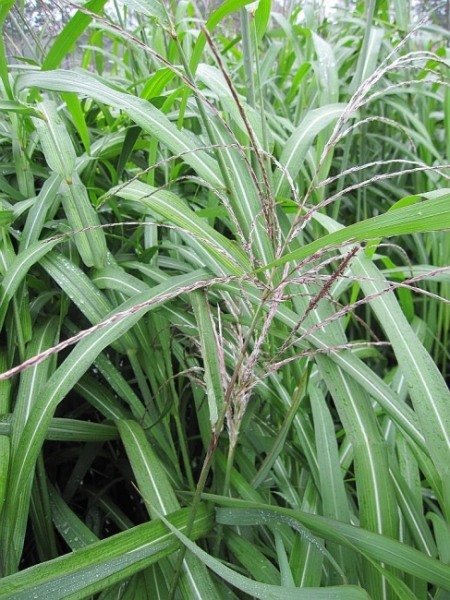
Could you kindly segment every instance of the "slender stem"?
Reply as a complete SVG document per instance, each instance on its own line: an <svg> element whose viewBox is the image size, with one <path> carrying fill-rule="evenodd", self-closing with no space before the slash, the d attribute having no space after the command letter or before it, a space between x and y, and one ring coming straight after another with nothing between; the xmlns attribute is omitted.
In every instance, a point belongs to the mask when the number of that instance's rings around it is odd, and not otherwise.
<svg viewBox="0 0 450 600"><path fill-rule="evenodd" d="M178 411L173 415L175 422L178 438L180 445L180 449L183 460L184 467L188 481L189 486L191 490L195 490L195 483L193 478L192 471L190 463L188 450L186 445L185 434L182 424L180 420Z"/></svg>
<svg viewBox="0 0 450 600"><path fill-rule="evenodd" d="M225 475L225 479L222 491L222 496L226 497L229 493L231 481L231 475L234 463L234 459L237 443L238 440L236 436L229 446ZM216 558L219 554L222 536L223 525L218 523L217 532L215 538L215 542L213 550L213 554Z"/></svg>
<svg viewBox="0 0 450 600"><path fill-rule="evenodd" d="M201 498L212 463L214 452L218 442L218 435L214 433L205 458L200 476L193 499L192 508L189 516L189 520L187 524L185 533L186 537L190 537L193 527ZM173 600L177 589L183 563L186 552L186 546L182 546L180 549L175 567L174 573L168 595L167 600Z"/></svg>
<svg viewBox="0 0 450 600"><path fill-rule="evenodd" d="M253 77L253 67L251 41L249 17L246 7L242 7L240 13L242 38L243 54L243 60L245 76L246 92L247 101L250 106L254 108L255 106L255 91Z"/></svg>
<svg viewBox="0 0 450 600"><path fill-rule="evenodd" d="M263 296L254 316L248 332L245 338L241 352L226 392L222 409L217 421L207 452L193 499L192 508L186 528L185 534L188 538L191 533L195 520L198 508L206 482L212 463L214 452L217 446L219 436L223 428L226 414L237 379L244 360L246 351L260 315L265 301L269 292L266 292ZM182 566L186 552L186 545L180 548L169 593L167 600L173 600L177 588Z"/></svg>

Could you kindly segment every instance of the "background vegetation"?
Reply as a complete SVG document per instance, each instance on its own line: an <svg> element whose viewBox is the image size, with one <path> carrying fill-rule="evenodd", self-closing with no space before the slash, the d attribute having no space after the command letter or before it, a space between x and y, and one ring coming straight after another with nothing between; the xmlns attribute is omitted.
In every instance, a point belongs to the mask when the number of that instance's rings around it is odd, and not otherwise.
<svg viewBox="0 0 450 600"><path fill-rule="evenodd" d="M408 2L363 2L325 13L311 4L288 4L284 15L267 1L226 0L217 7L184 1L164 4L158 0L88 1L80 7L62 2L67 18L61 32L50 38L43 24L27 22L34 38L24 56L10 51L11 34L25 7L5 1L0 6L5 43L0 48L0 186L1 190L0 299L0 598L323 599L445 599L450 597L450 437L449 346L450 110L448 33L427 20L417 25Z"/></svg>

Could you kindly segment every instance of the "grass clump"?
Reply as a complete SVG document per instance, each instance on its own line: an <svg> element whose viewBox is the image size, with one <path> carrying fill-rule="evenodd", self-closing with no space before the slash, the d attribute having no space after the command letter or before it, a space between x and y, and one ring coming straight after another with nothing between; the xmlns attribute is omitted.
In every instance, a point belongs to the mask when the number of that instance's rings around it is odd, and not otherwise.
<svg viewBox="0 0 450 600"><path fill-rule="evenodd" d="M205 17L192 2L178 2L171 10L159 0L119 5L92 0L77 9L51 45L37 44L34 59L13 62L1 51L2 224L0 318L2 329L0 392L0 598L309 598L444 598L449 591L450 437L450 395L448 387L449 276L448 83L446 49L407 21L407 2L380 9L372 2L340 15L339 24L306 7L283 16L264 0L255 5L228 0ZM1 7L2 24L13 3ZM79 67L62 69L76 57Z"/></svg>

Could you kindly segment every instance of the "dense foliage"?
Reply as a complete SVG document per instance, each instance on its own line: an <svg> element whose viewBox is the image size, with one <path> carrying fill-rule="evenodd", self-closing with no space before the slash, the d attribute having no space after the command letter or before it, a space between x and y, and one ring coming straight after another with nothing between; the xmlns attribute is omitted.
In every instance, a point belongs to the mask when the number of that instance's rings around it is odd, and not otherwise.
<svg viewBox="0 0 450 600"><path fill-rule="evenodd" d="M87 0L53 40L37 27L31 55L11 57L0 45L1 242L0 247L0 598L129 598L394 599L444 600L450 593L450 393L448 388L450 312L450 192L448 169L450 150L449 54L445 32L427 23L410 23L408 2L361 2L352 10L324 13L307 4L294 7L288 17L274 11L270 1L227 0L206 16L194 2L125 1ZM0 24L9 23L12 1L0 5Z"/></svg>

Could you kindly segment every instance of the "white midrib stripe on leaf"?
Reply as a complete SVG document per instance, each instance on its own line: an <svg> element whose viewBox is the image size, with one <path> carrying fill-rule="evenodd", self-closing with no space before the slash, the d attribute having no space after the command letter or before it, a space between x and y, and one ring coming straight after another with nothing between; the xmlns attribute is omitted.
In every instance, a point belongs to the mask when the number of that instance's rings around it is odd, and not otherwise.
<svg viewBox="0 0 450 600"><path fill-rule="evenodd" d="M147 569L146 573L148 574L150 572L153 579L154 584L154 589L156 589L157 596L157 600L165 600L161 594L160 591L160 587L159 582L156 576L156 570L157 569L153 568L151 569ZM164 593L167 594L167 590L164 590Z"/></svg>
<svg viewBox="0 0 450 600"><path fill-rule="evenodd" d="M190 567L187 562L185 558L183 561L184 570L191 584L191 590L193 589L195 592L196 597L200 600L202 600L202 594L197 585L194 577L193 576L191 567ZM207 568L202 565L205 570ZM196 560L198 560L200 560L196 557L195 556ZM199 562L199 564L203 564L200 561Z"/></svg>
<svg viewBox="0 0 450 600"><path fill-rule="evenodd" d="M50 318L45 325L45 329L42 334L40 339L39 344L36 350L36 354L40 354L44 349L43 345L46 338L46 332L49 327L52 326L52 321ZM36 379L38 375L40 365L37 365L31 369L31 377L28 388L29 390L33 390L35 386ZM30 412L31 402L27 402L26 409L24 415L24 425L28 419Z"/></svg>
<svg viewBox="0 0 450 600"><path fill-rule="evenodd" d="M25 264L29 262L32 264L36 261L33 260L34 255L40 253L42 249L43 243L38 241L35 248L29 253L24 256L24 253L21 254L18 262L18 266L15 270L19 270ZM5 279L3 282L4 298L8 295L9 290L15 285L17 286L17 277L10 277L5 287ZM53 243L48 243L48 251L57 243L56 241ZM11 264L8 269L9 271Z"/></svg>
<svg viewBox="0 0 450 600"><path fill-rule="evenodd" d="M261 219L261 214L263 207L258 203L257 214L246 191L246 187L240 177L233 179L234 190L236 194L236 202L241 201L245 208L243 215L246 221L245 225L250 231L253 224L253 220ZM264 243L261 237L261 227L255 222L252 232L252 235L257 241L256 245L260 253L260 259L266 264L270 263L273 257L266 256ZM215 125L215 130L221 144L225 146L231 142L222 135L221 129ZM232 152L229 148L225 147L221 151L227 155L230 164L234 165L238 159L233 158ZM249 173L250 185L255 185ZM239 160L244 160L241 156ZM237 148L234 152L238 152Z"/></svg>
<svg viewBox="0 0 450 600"><path fill-rule="evenodd" d="M416 439L422 441L422 447L426 448L425 438L421 432L411 421L407 420L404 415L396 405L392 403L388 395L385 394L380 388L376 386L357 369L356 366L347 361L338 351L330 351L330 356L334 355L336 364L342 364L346 365L346 371L353 376L356 381L364 381L366 384L366 390L376 399L380 400L390 407L391 412L397 416L400 423L405 423L405 419L408 424L403 431L408 433L407 429L410 428L416 437Z"/></svg>
<svg viewBox="0 0 450 600"><path fill-rule="evenodd" d="M141 461L145 468L145 470L153 487L156 496L158 500L159 505L158 509L165 514L167 514L168 510L161 495L159 493L159 487L153 476L152 471L148 467L146 458L142 451L141 445L139 441L136 437L133 430L127 422L123 420L122 425L127 428L128 432L132 437L134 441L134 445L133 449L138 451L141 458Z"/></svg>
<svg viewBox="0 0 450 600"><path fill-rule="evenodd" d="M172 511L172 507L167 507L163 498L160 494L158 484L154 477L152 470L148 466L146 457L143 452L141 444L128 422L122 420L122 426L126 427L134 442L133 450L138 452L141 459L141 463L144 467L147 475L152 486L158 502L159 503L158 510L165 515ZM191 589L195 590L196 597L202 600L202 595L199 590L192 574L190 566L184 560L184 570L191 584Z"/></svg>
<svg viewBox="0 0 450 600"><path fill-rule="evenodd" d="M426 394L429 401L428 405L435 415L450 455L450 442L449 433L446 429L445 423L443 423L441 416L425 379L422 374L422 367L416 360L414 355L411 351L410 346L406 343L401 343L401 350L408 356L419 379L422 385L423 390ZM383 304L383 306L385 313L383 318L389 321L389 326L395 329L398 340L403 340L403 334L396 320L391 317L391 313L386 303L383 294L376 299ZM371 279L371 274L365 269L365 265L360 260L359 264L368 279ZM368 285L372 282L369 281L362 281L360 286ZM376 286L370 286L375 289L376 289ZM394 344L394 352L396 348ZM412 335L414 333L411 329ZM401 360L397 357L399 361Z"/></svg>
<svg viewBox="0 0 450 600"><path fill-rule="evenodd" d="M364 444L367 450L367 454L369 459L369 464L371 476L373 482L372 487L375 499L376 509L377 533L384 534L381 503L380 498L378 481L369 438L367 436L363 421L361 421L359 411L353 399L352 392L348 387L346 379L343 374L342 370L338 366L338 371L345 389L347 392L347 396L353 407L353 413L357 420L359 427L359 431L362 435L364 440ZM383 592L383 598L387 598L387 583L386 578L382 576L381 581ZM385 564L381 563L384 568Z"/></svg>
<svg viewBox="0 0 450 600"><path fill-rule="evenodd" d="M116 278L110 275L100 275L94 277L93 280L94 283L101 282L113 282L114 285L112 287L121 291L125 294L129 296L137 293L141 293L143 290L133 286L127 281L123 281L122 279Z"/></svg>
<svg viewBox="0 0 450 600"><path fill-rule="evenodd" d="M63 162L66 154L63 150L63 146L61 146L59 140L60 136L55 128L52 118L48 116L47 107L45 104L41 104L39 108L45 116L46 118L45 122L47 127L56 152L57 159L61 172L57 174L64 178L64 166Z"/></svg>
<svg viewBox="0 0 450 600"><path fill-rule="evenodd" d="M104 408L106 414L111 414L113 419L124 419L123 415L119 412L116 412L116 407L110 405L103 402L103 398L94 394L88 386L84 385L80 379L76 385L83 389L84 393L94 398L96 403Z"/></svg>
<svg viewBox="0 0 450 600"><path fill-rule="evenodd" d="M23 234L20 242L20 247L23 251L29 247L31 236L35 235L35 223L38 222L42 211L47 209L45 198L46 195L53 193L53 186L57 186L59 188L62 180L61 176L54 172L53 172L45 183L49 182L48 187L44 187L36 198L36 202L38 202L38 209L34 214L34 220L30 222L28 229L28 235L26 241L23 240ZM32 243L36 241L36 240L33 236L30 243ZM41 196L42 190L44 190L45 194L42 198ZM28 217L27 219L27 226L28 224ZM38 233L39 236L40 231Z"/></svg>
<svg viewBox="0 0 450 600"><path fill-rule="evenodd" d="M362 72L361 81L364 81L370 77L374 72L368 73L367 69L370 63L367 57L373 57L378 56L379 52L379 39L381 33L381 38L383 37L382 30L376 28L372 28L371 31L366 56ZM378 50L376 53L375 51L378 45Z"/></svg>
<svg viewBox="0 0 450 600"><path fill-rule="evenodd" d="M315 547L310 543L308 543L307 546L306 553L304 561L304 565L308 565L308 560L313 551L313 547L315 550ZM308 573L307 574L307 570L303 569L302 570L302 575L301 580L299 584L299 587L304 587L306 578Z"/></svg>
<svg viewBox="0 0 450 600"><path fill-rule="evenodd" d="M349 387L341 369L338 366L338 371L343 385L347 393L347 396L353 408L353 413L357 420L359 427L359 431L363 438L365 447L366 447L369 458L370 469L372 480L374 483L373 488L375 493L377 510L377 529L378 533L383 533L383 523L381 515L380 503L378 489L376 471L371 450L371 444L366 432L364 424L361 420L358 408L354 402L352 392Z"/></svg>
<svg viewBox="0 0 450 600"><path fill-rule="evenodd" d="M288 158L284 165L286 170L290 172L290 165L295 160L298 148L310 134L310 130L315 129L318 123L324 119L323 110L318 114L314 114L312 119L303 130L298 137L294 146L292 149ZM284 177L280 177L274 194L276 197L279 193L284 181ZM344 110L344 106L342 104L340 107L335 109L336 114L335 117L338 118ZM285 144L289 144L290 137ZM294 176L295 176L295 173L289 173ZM305 117L311 116L311 113Z"/></svg>
<svg viewBox="0 0 450 600"><path fill-rule="evenodd" d="M391 470L392 479L393 483L397 492L403 499L404 505L403 510L407 510L409 516L412 522L416 522L415 520L414 513L410 509L410 502L405 496L401 488L397 483L394 475ZM426 538L423 536L421 527L416 525L416 533L419 535L423 545L427 552L428 556L433 557L433 555L428 545Z"/></svg>

